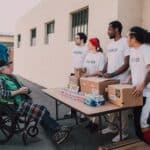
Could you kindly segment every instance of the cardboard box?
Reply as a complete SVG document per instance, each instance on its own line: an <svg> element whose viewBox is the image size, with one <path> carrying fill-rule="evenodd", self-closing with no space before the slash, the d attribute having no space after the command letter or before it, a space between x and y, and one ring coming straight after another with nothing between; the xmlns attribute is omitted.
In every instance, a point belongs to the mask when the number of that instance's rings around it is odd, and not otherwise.
<svg viewBox="0 0 150 150"><path fill-rule="evenodd" d="M121 81L117 80L110 79L95 77L89 77L87 78L80 78L80 80L81 92L89 94L94 93L100 94L104 96L105 98L106 100L107 98L107 94L106 89L108 86L109 85L113 84L117 84Z"/></svg>
<svg viewBox="0 0 150 150"><path fill-rule="evenodd" d="M78 90L79 92L80 88L80 83L79 85L80 79L75 76L69 76L69 79L68 88L73 89L77 91Z"/></svg>
<svg viewBox="0 0 150 150"><path fill-rule="evenodd" d="M84 74L81 68L76 68L74 69L75 77L79 78L83 76Z"/></svg>
<svg viewBox="0 0 150 150"><path fill-rule="evenodd" d="M117 105L120 106L142 106L143 104L143 98L142 96L138 97L137 96L133 96L133 94L132 94L134 90L132 85L116 84L118 85L112 85L108 86L108 97L111 103L112 101L112 103Z"/></svg>
<svg viewBox="0 0 150 150"><path fill-rule="evenodd" d="M75 85L79 86L79 83L80 79L75 76L69 76L69 85Z"/></svg>

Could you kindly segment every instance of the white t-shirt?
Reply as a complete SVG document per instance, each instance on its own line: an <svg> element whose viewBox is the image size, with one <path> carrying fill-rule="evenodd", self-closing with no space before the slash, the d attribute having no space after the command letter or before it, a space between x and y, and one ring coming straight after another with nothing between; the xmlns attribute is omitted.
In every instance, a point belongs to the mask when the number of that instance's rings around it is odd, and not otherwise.
<svg viewBox="0 0 150 150"><path fill-rule="evenodd" d="M99 52L95 53L89 52L86 57L83 65L83 68L86 68L88 74L92 74L96 72L96 71L100 71L104 69L103 68L105 63L105 58L103 53Z"/></svg>
<svg viewBox="0 0 150 150"><path fill-rule="evenodd" d="M143 44L143 45L136 49L132 48L130 52L130 64L132 80L132 84L136 86L137 85L143 82L145 78L147 72L146 68L150 63L150 46L146 45ZM143 95L143 96L148 97L150 97L150 82L144 90Z"/></svg>
<svg viewBox="0 0 150 150"><path fill-rule="evenodd" d="M88 50L87 46L76 46L76 47L72 49L72 63L73 69L76 68L82 68L85 58L88 52Z"/></svg>
<svg viewBox="0 0 150 150"><path fill-rule="evenodd" d="M113 40L108 46L106 54L107 56L108 62L107 71L108 73L112 73L119 69L124 63L124 58L127 56L129 56L129 50L128 43L126 38L123 37L117 41L115 41ZM113 78L115 79L119 79L121 83L125 80L127 79L129 71L127 71Z"/></svg>

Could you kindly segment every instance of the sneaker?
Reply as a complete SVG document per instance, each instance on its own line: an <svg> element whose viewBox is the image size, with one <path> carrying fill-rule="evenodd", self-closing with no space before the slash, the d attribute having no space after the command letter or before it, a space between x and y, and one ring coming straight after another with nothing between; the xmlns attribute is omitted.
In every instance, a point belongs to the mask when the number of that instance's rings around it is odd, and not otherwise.
<svg viewBox="0 0 150 150"><path fill-rule="evenodd" d="M81 123L85 122L89 119L85 118L80 118L79 121Z"/></svg>
<svg viewBox="0 0 150 150"><path fill-rule="evenodd" d="M114 130L108 127L109 128L106 128L102 130L102 134L114 133L114 134L118 132L118 131L114 129Z"/></svg>
<svg viewBox="0 0 150 150"><path fill-rule="evenodd" d="M64 118L67 119L72 117L71 111L69 111L65 116L64 114Z"/></svg>
<svg viewBox="0 0 150 150"><path fill-rule="evenodd" d="M98 125L94 123L90 122L89 123L87 126L84 126L89 129L91 133L97 132L98 130Z"/></svg>
<svg viewBox="0 0 150 150"><path fill-rule="evenodd" d="M60 144L64 142L69 136L70 132L61 130L57 131L52 137L53 141L57 144Z"/></svg>
<svg viewBox="0 0 150 150"><path fill-rule="evenodd" d="M58 130L64 131L71 132L72 128L67 126L60 126L60 128Z"/></svg>
<svg viewBox="0 0 150 150"><path fill-rule="evenodd" d="M120 142L121 141L120 136L120 134L119 134L113 138L112 141L112 142L117 143L115 142ZM128 138L128 134L122 134L122 140L124 140Z"/></svg>
<svg viewBox="0 0 150 150"><path fill-rule="evenodd" d="M93 123L90 121L85 127L85 128L90 129L91 128Z"/></svg>
<svg viewBox="0 0 150 150"><path fill-rule="evenodd" d="M91 129L90 127L90 132L93 133L98 132L98 125L94 123L93 122Z"/></svg>

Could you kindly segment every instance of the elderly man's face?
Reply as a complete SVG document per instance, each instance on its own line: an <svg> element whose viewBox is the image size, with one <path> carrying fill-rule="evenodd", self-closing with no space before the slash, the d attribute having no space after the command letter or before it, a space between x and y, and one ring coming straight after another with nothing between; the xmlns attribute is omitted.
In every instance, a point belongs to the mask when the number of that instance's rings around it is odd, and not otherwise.
<svg viewBox="0 0 150 150"><path fill-rule="evenodd" d="M5 66L0 72L7 75L11 75L13 71L12 70L10 66L8 65L9 66Z"/></svg>

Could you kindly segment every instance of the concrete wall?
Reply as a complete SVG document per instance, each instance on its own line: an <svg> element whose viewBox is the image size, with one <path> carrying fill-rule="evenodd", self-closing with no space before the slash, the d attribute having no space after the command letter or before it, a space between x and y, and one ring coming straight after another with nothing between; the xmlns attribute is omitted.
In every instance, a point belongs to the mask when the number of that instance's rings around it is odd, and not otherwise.
<svg viewBox="0 0 150 150"><path fill-rule="evenodd" d="M70 13L84 7L89 6L89 36L97 36L101 38L102 43L103 47L107 41L107 27L110 20L116 19L117 15L117 7L118 3L117 0L109 1L111 0L94 0L94 4L92 0L68 0L70 1L64 0L43 0L41 4L34 9L24 17L20 19L16 27L16 35L21 33L22 39L21 48L15 48L15 73L19 74L28 79L32 81L40 84L47 87L58 87L66 85L71 68L71 50L73 46L73 42L69 42L70 32L70 24L71 22ZM55 32L54 37L49 45L44 45L44 23L48 22L55 19ZM30 29L35 27L37 28L37 46L33 47L30 47ZM103 15L107 13L109 15Z"/></svg>
<svg viewBox="0 0 150 150"><path fill-rule="evenodd" d="M141 0L94 0L94 2L91 0L42 0L40 4L19 20L16 29L16 35L21 34L21 38L22 40L20 48L15 48L15 73L19 74L24 77L32 81L40 84L46 87L62 87L66 85L68 80L68 76L70 72L71 68L71 50L74 43L70 41L70 32L71 18L70 13L77 10L89 6L89 37L96 36L100 38L102 46L105 49L108 42L107 31L108 24L110 21L118 19L122 21L124 25L124 34L129 28L129 27L135 24L140 26L142 23L142 9ZM50 21L55 19L55 33L51 43L48 45L44 45L44 39L45 35L44 26L45 23ZM35 27L37 28L37 45L34 47L30 47L30 29ZM146 17L148 19L148 13Z"/></svg>
<svg viewBox="0 0 150 150"><path fill-rule="evenodd" d="M142 14L142 26L146 28L150 31L150 0L142 0L144 1L143 5Z"/></svg>
<svg viewBox="0 0 150 150"><path fill-rule="evenodd" d="M118 20L120 20L123 24L124 28L123 32L125 35L128 31L130 27L137 25L137 26L141 26L142 24L142 8L143 0L119 0L118 7Z"/></svg>

